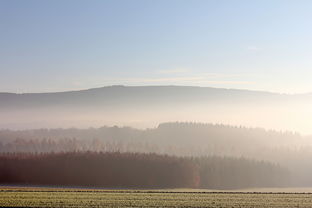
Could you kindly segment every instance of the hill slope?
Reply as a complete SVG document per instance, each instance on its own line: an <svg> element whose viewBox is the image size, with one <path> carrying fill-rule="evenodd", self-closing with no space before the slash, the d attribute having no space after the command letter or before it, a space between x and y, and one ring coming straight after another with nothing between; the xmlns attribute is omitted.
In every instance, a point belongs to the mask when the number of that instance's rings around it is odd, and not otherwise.
<svg viewBox="0 0 312 208"><path fill-rule="evenodd" d="M37 128L46 127L50 128L61 127L98 127L104 125L125 125L142 128L155 126L162 122L173 121L188 121L222 123L236 125L294 130L306 133L312 133L309 126L312 116L309 107L312 103L312 98L311 94L299 95L289 95L255 91L201 87L173 86L148 86L136 87L112 86L100 88L78 91L51 93L38 93L22 94L0 93L0 128Z"/></svg>

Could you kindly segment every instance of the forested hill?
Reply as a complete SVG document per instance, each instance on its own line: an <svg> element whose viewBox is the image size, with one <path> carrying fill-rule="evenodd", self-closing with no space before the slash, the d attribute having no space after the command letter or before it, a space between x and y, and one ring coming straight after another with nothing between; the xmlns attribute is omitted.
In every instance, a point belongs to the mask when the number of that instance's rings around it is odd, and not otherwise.
<svg viewBox="0 0 312 208"><path fill-rule="evenodd" d="M111 86L107 87L97 88L92 89L76 91L45 93L25 93L21 94L11 93L0 93L0 108L5 108L9 109L20 108L54 107L75 106L85 106L100 107L113 105L124 106L154 104L164 105L180 103L194 103L206 101L212 102L237 101L257 101L265 99L280 100L287 99L293 96L265 92L244 90L243 90L203 87L179 86L139 86L135 87L125 86Z"/></svg>
<svg viewBox="0 0 312 208"><path fill-rule="evenodd" d="M302 94L292 95L255 91L202 87L176 86L139 86L135 87L123 86L111 86L100 88L77 91L49 93L28 93L24 94L0 93L0 128L19 129L50 128L66 128L75 127L79 128L98 127L105 125L131 126L137 128L151 128L162 122L173 121L193 121L207 123L224 123L232 125L240 125L256 127L263 127L267 129L276 129L298 131L304 133L312 133L309 124L312 116L309 107L312 103L312 94Z"/></svg>

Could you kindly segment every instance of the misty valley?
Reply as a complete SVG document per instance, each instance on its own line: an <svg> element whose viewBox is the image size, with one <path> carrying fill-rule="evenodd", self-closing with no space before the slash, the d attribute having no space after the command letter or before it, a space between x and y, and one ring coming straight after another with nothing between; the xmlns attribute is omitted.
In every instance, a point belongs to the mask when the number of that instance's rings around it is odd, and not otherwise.
<svg viewBox="0 0 312 208"><path fill-rule="evenodd" d="M312 158L312 136L308 136L309 128L300 129L307 134L300 134L294 131L276 130L270 129L285 129L289 126L296 128L298 118L304 119L311 113L304 107L312 103L311 94L299 95L288 95L246 90L233 90L204 87L164 86L144 87L111 86L107 87L78 91L51 93L36 93L24 94L0 93L0 111L2 115L0 121L0 183L10 185L80 186L85 187L118 188L184 188L229 189L267 187L308 187L312 185L310 162ZM255 128L237 125L246 123ZM263 123L265 128L257 128Z"/></svg>
<svg viewBox="0 0 312 208"><path fill-rule="evenodd" d="M118 85L85 90L50 93L0 93L0 206L23 207L195 207L280 207L311 207L312 201L310 195L312 184L312 139L310 126L312 113L309 109L312 103L312 94L282 94L256 91L201 87L175 86L122 86Z"/></svg>
<svg viewBox="0 0 312 208"><path fill-rule="evenodd" d="M312 156L312 146L307 142L311 138L288 132L267 131L260 129L197 123L162 123L156 128L143 130L127 127L107 127L83 129L49 129L27 130L0 130L0 141L1 163L0 183L15 185L61 185L112 188L185 188L228 189L264 187L307 187L312 186L311 174L312 170L308 164Z"/></svg>

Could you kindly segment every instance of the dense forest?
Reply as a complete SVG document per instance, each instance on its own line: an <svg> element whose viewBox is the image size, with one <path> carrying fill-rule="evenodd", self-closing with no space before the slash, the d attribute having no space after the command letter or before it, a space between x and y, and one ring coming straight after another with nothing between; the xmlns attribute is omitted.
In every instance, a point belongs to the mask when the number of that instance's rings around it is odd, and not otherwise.
<svg viewBox="0 0 312 208"><path fill-rule="evenodd" d="M290 181L290 175L286 170L278 166L263 162L258 162L245 159L237 159L221 157L202 157L198 158L166 156L166 155L130 153L118 153L72 152L70 153L43 153L39 154L27 153L9 153L0 155L0 184L15 185L37 185L70 186L113 188L201 188L228 189L254 187L277 187L289 185Z"/></svg>
<svg viewBox="0 0 312 208"><path fill-rule="evenodd" d="M258 128L250 128L211 124L193 123L162 123L157 128L141 130L127 127L107 127L83 129L45 129L12 131L14 130L0 130L0 154L15 153L33 153L40 154L73 152L118 153L129 153L167 155L175 157L202 158L226 158L233 163L240 158L246 158L257 161L267 161L273 164L278 164L289 171L292 178L291 184L295 186L308 186L312 185L312 168L309 163L312 159L312 147L309 141L312 138L302 136L296 133L286 132L270 131ZM217 179L211 181L212 174L207 183L209 187L213 187L212 181L217 181ZM219 174L231 173L229 169L221 171L221 169ZM202 186L205 177L201 176ZM242 181L232 179L239 182L242 186ZM229 185L234 181L227 181ZM215 187L223 187L223 185L218 185ZM203 167L206 165L199 165Z"/></svg>

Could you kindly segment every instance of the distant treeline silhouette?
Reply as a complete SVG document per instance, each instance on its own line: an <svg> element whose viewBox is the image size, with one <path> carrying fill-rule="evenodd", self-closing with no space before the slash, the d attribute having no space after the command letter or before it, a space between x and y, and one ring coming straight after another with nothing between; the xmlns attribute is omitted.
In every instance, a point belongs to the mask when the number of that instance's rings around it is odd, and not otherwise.
<svg viewBox="0 0 312 208"><path fill-rule="evenodd" d="M288 132L267 131L263 129L253 128L235 127L224 125L219 125L195 123L180 123L164 123L153 129L140 130L127 127L108 127L84 129L47 129L16 131L8 130L0 130L0 152L62 152L75 151L134 152L167 154L179 156L205 156L209 155L230 156L244 156L264 160L272 159L277 151L289 150L305 140L300 135Z"/></svg>
<svg viewBox="0 0 312 208"><path fill-rule="evenodd" d="M179 157L153 154L131 153L108 152L104 153L98 152L71 152L66 153L43 153L39 154L27 153L8 153L0 155L0 184L15 185L76 186L92 187L115 188L204 188L227 189L254 187L270 187L287 185L289 178L288 172L278 166L269 163L243 159L238 159L222 157L200 157L196 158L186 157Z"/></svg>

